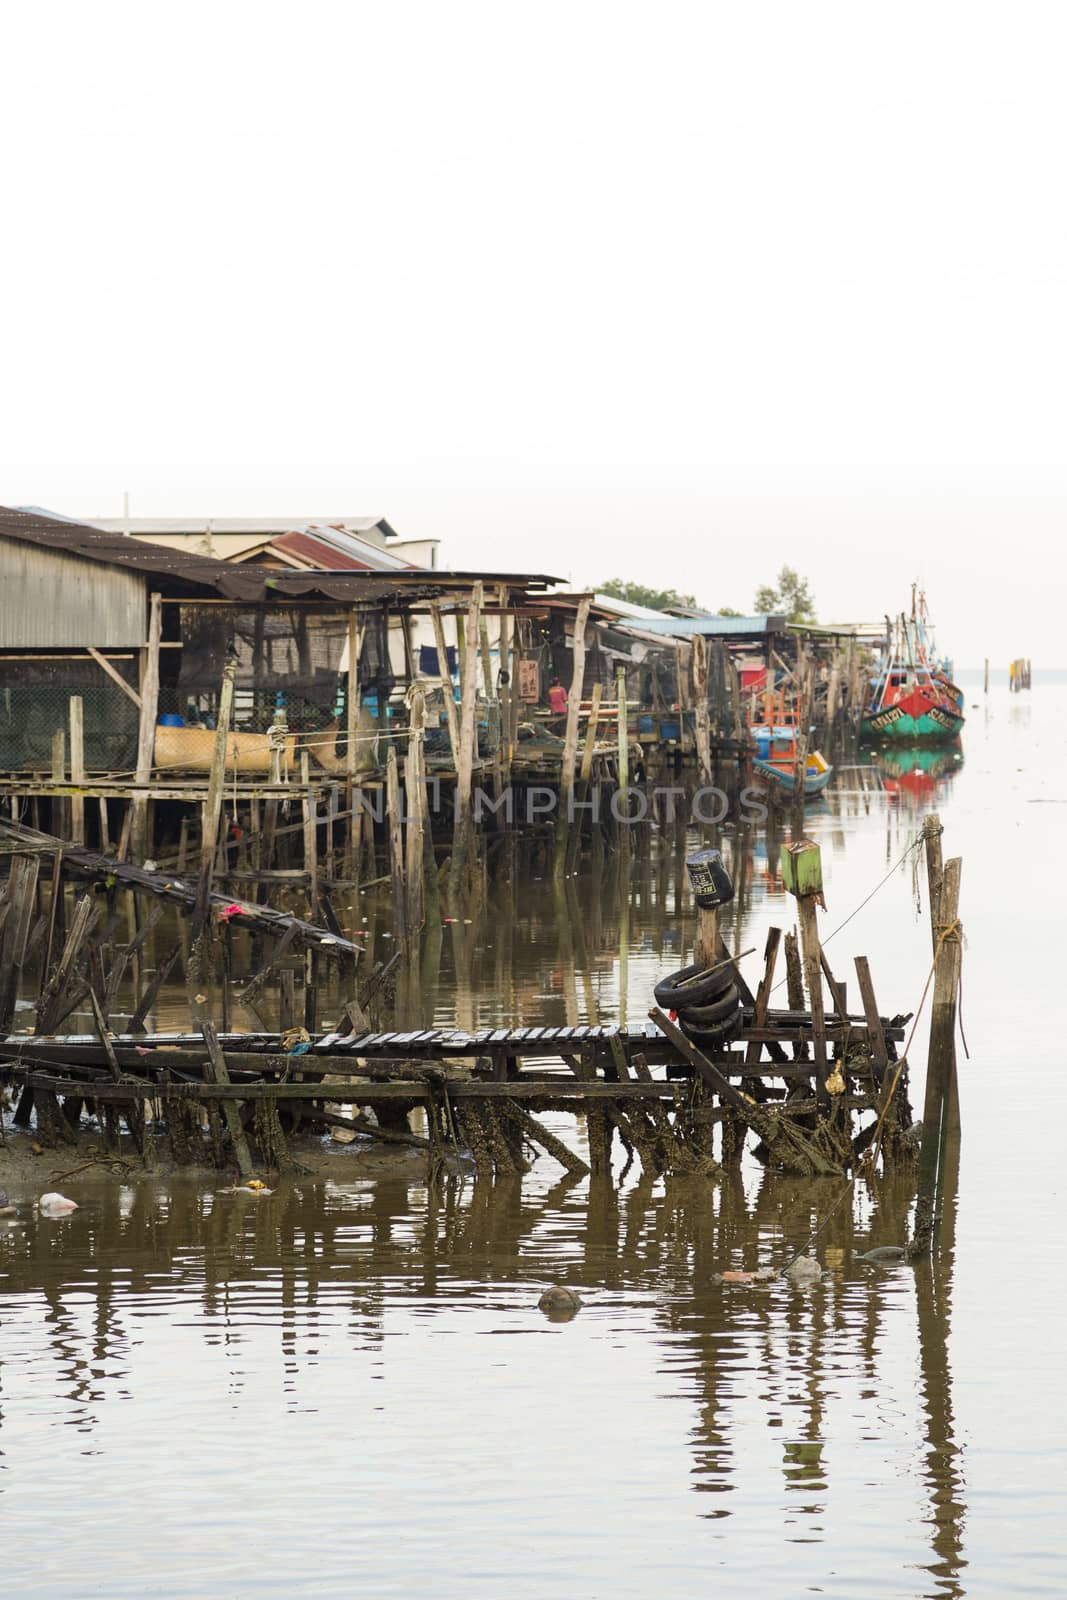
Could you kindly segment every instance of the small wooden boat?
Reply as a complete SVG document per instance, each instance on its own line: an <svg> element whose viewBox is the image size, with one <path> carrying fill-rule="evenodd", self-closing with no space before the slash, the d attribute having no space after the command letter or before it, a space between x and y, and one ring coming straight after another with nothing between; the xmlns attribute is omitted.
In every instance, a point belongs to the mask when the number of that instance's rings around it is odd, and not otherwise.
<svg viewBox="0 0 1067 1600"><path fill-rule="evenodd" d="M795 793L797 777L794 764L775 765L772 761L757 758L753 758L753 772L768 780L785 793ZM808 756L805 771L803 792L806 799L815 797L826 788L834 770L817 751Z"/></svg>
<svg viewBox="0 0 1067 1600"><path fill-rule="evenodd" d="M757 753L753 759L753 771L783 793L794 794L797 786L796 726L788 723L774 725L758 724L752 728L751 733L756 742ZM816 797L827 787L834 769L817 750L807 755L803 784L804 799Z"/></svg>

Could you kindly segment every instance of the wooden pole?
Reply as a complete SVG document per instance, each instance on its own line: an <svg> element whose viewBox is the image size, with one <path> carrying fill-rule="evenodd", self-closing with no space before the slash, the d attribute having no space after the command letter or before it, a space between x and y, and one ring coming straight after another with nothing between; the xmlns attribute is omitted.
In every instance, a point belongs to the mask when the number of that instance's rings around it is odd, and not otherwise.
<svg viewBox="0 0 1067 1600"><path fill-rule="evenodd" d="M141 653L140 711L135 779L137 785L147 785L151 779L156 726L158 714L160 645L162 626L162 597L157 593L150 595L147 644ZM131 831L132 859L139 864L144 860L148 847L147 833L148 795L142 792L134 795Z"/></svg>
<svg viewBox="0 0 1067 1600"><path fill-rule="evenodd" d="M591 603L588 597L579 602L573 629L572 674L568 700L561 774L559 806L556 822L555 847L555 872L557 876L562 873L565 858L568 832L572 822L581 701L584 684L586 644L585 637Z"/></svg>
<svg viewBox="0 0 1067 1600"><path fill-rule="evenodd" d="M475 750L479 624L483 595L482 581L476 581L472 588L467 614L464 636L461 681L461 709L455 805L451 882L454 893L459 889L465 869L470 840L471 820L472 781Z"/></svg>
<svg viewBox="0 0 1067 1600"><path fill-rule="evenodd" d="M389 839L394 936L398 938L403 938L405 923L404 909L405 899L403 834L398 771L395 743L390 741L387 754L386 783L386 799L389 830Z"/></svg>
<svg viewBox="0 0 1067 1600"><path fill-rule="evenodd" d="M497 764L500 785L510 781L510 767L512 756L510 718L510 690L512 619L508 609L510 602L509 593L505 585L501 585L498 590L499 626L499 665L497 699L500 736Z"/></svg>
<svg viewBox="0 0 1067 1600"><path fill-rule="evenodd" d="M932 951L936 957L940 927L942 923L941 906L943 892L944 872L942 845L943 828L938 815L931 812L924 820L923 837L926 858ZM946 1128L948 1132L959 1134L961 1127L958 1082L954 1037L951 1044L952 1060L948 1090L948 1110Z"/></svg>
<svg viewBox="0 0 1067 1600"><path fill-rule="evenodd" d="M617 714L618 724L617 733L618 775L619 787L625 796L629 784L628 712L625 669L621 667L617 670Z"/></svg>
<svg viewBox="0 0 1067 1600"><path fill-rule="evenodd" d="M988 694L989 682L989 658L984 658L984 679L983 690L985 694Z"/></svg>
<svg viewBox="0 0 1067 1600"><path fill-rule="evenodd" d="M346 828L347 841L345 874L350 880L356 876L354 842L355 838L354 809L358 770L359 683L358 674L358 661L360 646L358 610L354 607L349 610L347 632L348 669L346 692L346 739L345 754L347 823Z"/></svg>
<svg viewBox="0 0 1067 1600"><path fill-rule="evenodd" d="M230 1136L236 1162L241 1179L246 1183L253 1175L253 1165L240 1114L239 1102L225 1097L220 1103ZM213 1024L205 1019L200 1025L208 1053L208 1059L205 1065L205 1078L217 1085L230 1085L231 1081L224 1054L221 1048Z"/></svg>
<svg viewBox="0 0 1067 1600"><path fill-rule="evenodd" d="M425 698L421 683L415 682L411 688L408 744L405 768L406 809L407 813L405 879L405 931L409 938L416 936L424 921L425 885L425 841L427 797L424 775L424 754Z"/></svg>
<svg viewBox="0 0 1067 1600"><path fill-rule="evenodd" d="M71 696L69 703L70 752L71 780L72 785L85 784L83 698L79 696ZM83 845L85 841L85 800L83 794L73 794L71 800L71 838L76 845Z"/></svg>
<svg viewBox="0 0 1067 1600"><path fill-rule="evenodd" d="M782 847L780 858L785 887L796 898L803 966L811 1018L817 1101L824 1106L830 1102L826 1087L827 1069L827 1051L821 951L817 922L816 905L822 901L821 853L818 844L802 838ZM787 966L790 952L787 939Z"/></svg>
<svg viewBox="0 0 1067 1600"><path fill-rule="evenodd" d="M593 686L591 693L591 703L584 744L580 777L583 789L590 783L597 735L599 725L603 688L602 684L598 681Z"/></svg>
<svg viewBox="0 0 1067 1600"><path fill-rule="evenodd" d="M954 858L945 863L941 890L937 950L934 962L934 985L928 1053L927 1074L918 1175L918 1190L910 1254L924 1253L932 1243L934 1228L934 1200L943 1143L947 1135L948 1098L955 1055L954 1044L963 937L958 924L961 860Z"/></svg>
<svg viewBox="0 0 1067 1600"><path fill-rule="evenodd" d="M795 753L793 806L792 811L792 828L794 839L802 839L804 832L804 792L809 741L809 727L811 719L811 677L810 664L803 640L797 641Z"/></svg>
<svg viewBox="0 0 1067 1600"><path fill-rule="evenodd" d="M208 920L212 881L224 789L227 742L233 705L236 663L230 659L225 667L220 695L215 739L206 800L202 809L201 855L197 897L191 931L194 944L201 936Z"/></svg>
<svg viewBox="0 0 1067 1600"><path fill-rule="evenodd" d="M54 784L65 784L67 776L66 761L66 733L64 728L58 728L53 732L51 754L51 777ZM52 800L52 833L58 835L69 837L69 803L56 795Z"/></svg>
<svg viewBox="0 0 1067 1600"><path fill-rule="evenodd" d="M438 660L438 671L442 687L453 765L458 771L460 739L458 715L451 676L448 665L447 649L440 603L432 602L430 608Z"/></svg>
<svg viewBox="0 0 1067 1600"><path fill-rule="evenodd" d="M322 920L322 911L318 859L318 828L319 822L317 801L310 788L306 787L302 799L305 870L308 878L309 921L318 922Z"/></svg>
<svg viewBox="0 0 1067 1600"><path fill-rule="evenodd" d="M695 633L692 644L693 687L695 711L695 733L700 785L710 786L713 778L711 760L709 708L708 703L708 665L706 641L702 635Z"/></svg>
<svg viewBox="0 0 1067 1600"><path fill-rule="evenodd" d="M0 949L0 1034L9 1033L13 1021L35 900L39 865L37 856L16 856L12 861L7 886L6 918L3 927L3 940Z"/></svg>

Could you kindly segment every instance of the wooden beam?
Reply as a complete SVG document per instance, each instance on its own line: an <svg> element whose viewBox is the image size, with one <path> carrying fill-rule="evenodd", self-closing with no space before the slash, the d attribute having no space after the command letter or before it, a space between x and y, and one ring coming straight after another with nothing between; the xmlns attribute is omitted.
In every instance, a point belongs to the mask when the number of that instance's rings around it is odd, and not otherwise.
<svg viewBox="0 0 1067 1600"><path fill-rule="evenodd" d="M104 655L93 646L86 646L88 653L102 669L132 701L139 711L142 709L142 698L112 665Z"/></svg>

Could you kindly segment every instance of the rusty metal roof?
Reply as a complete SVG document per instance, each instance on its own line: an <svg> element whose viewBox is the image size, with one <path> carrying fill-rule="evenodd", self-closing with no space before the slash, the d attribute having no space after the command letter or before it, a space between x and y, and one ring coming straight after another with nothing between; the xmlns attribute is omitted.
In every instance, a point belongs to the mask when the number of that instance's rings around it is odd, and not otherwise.
<svg viewBox="0 0 1067 1600"><path fill-rule="evenodd" d="M15 539L62 553L139 571L168 597L203 598L197 591L208 590L239 603L254 604L293 597L335 601L349 606L391 599L436 598L481 579L488 590L500 584L519 590L541 590L560 581L550 576L508 573L455 572L418 568L376 573L328 570L288 570L227 562L196 555L31 508L0 507L0 538Z"/></svg>

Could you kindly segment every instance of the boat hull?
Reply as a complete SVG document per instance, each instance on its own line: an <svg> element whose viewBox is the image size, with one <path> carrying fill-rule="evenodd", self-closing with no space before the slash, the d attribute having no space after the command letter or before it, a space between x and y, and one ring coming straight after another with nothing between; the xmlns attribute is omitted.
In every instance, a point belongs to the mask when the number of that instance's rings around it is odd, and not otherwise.
<svg viewBox="0 0 1067 1600"><path fill-rule="evenodd" d="M885 739L908 744L924 741L943 743L951 741L958 735L965 720L956 708L943 704L929 706L917 715L897 704L864 714L860 727L861 736L870 739Z"/></svg>
<svg viewBox="0 0 1067 1600"><path fill-rule="evenodd" d="M796 789L796 775L794 769L777 766L768 761L756 758L752 761L754 774L765 779L782 793L794 794ZM808 770L805 775L803 792L805 800L817 796L827 787L834 769L824 763L819 770Z"/></svg>

